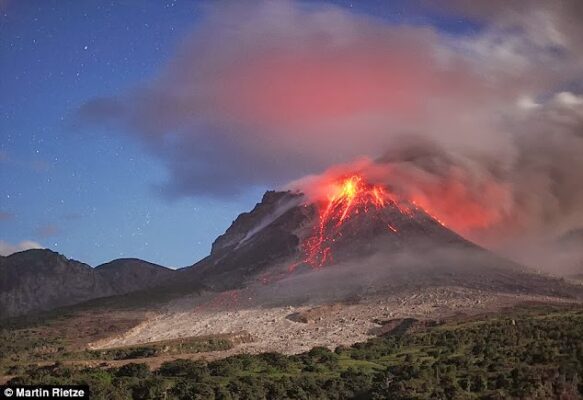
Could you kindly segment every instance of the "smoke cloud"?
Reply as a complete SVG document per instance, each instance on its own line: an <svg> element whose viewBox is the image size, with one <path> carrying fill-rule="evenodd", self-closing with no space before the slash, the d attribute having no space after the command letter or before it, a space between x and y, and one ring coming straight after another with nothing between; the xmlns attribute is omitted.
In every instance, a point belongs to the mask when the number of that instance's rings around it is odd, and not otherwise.
<svg viewBox="0 0 583 400"><path fill-rule="evenodd" d="M559 93L544 104L537 104L536 111L528 110L511 122L506 122L506 129L513 134L508 144L512 151L505 154L492 152L453 151L429 136L408 134L375 159L367 158L344 165L337 165L322 174L301 179L289 185L294 188L308 187L308 194L318 196L326 194L326 183L336 181L348 172L355 170L374 182L389 185L400 198L416 202L455 230L482 240L494 236L547 232L555 234L583 225L583 187L579 184L583 170L583 99L568 93ZM320 193L309 188L324 189Z"/></svg>
<svg viewBox="0 0 583 400"><path fill-rule="evenodd" d="M196 195L233 196L254 185L275 187L340 164L324 175L339 174L356 166L374 180L390 185L396 192L415 200L457 231L492 247L516 237L552 238L583 225L583 96L578 94L583 86L582 9L578 0L559 2L525 1L455 2L444 12L457 13L481 22L484 28L472 35L449 35L430 27L398 25L330 6L284 2L263 2L252 5L221 4L208 7L203 23L185 41L165 70L155 80L119 97L94 99L80 110L79 117L84 122L120 124L169 166L170 176L163 189L173 196ZM315 178L301 180L307 192L306 182L322 182Z"/></svg>
<svg viewBox="0 0 583 400"><path fill-rule="evenodd" d="M23 251L31 249L40 249L45 248L37 242L31 241L22 241L15 244L0 240L0 256L7 256L17 252Z"/></svg>

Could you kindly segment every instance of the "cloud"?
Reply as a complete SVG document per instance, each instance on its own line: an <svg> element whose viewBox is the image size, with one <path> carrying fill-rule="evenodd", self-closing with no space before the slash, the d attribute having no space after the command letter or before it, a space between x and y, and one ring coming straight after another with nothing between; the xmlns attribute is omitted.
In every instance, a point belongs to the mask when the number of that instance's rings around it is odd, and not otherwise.
<svg viewBox="0 0 583 400"><path fill-rule="evenodd" d="M54 236L59 234L60 231L58 227L52 224L47 224L45 225L39 226L36 231L36 236L43 238L46 238Z"/></svg>
<svg viewBox="0 0 583 400"><path fill-rule="evenodd" d="M13 214L9 212L4 211L0 211L0 221L6 221L10 220L14 218L14 214Z"/></svg>
<svg viewBox="0 0 583 400"><path fill-rule="evenodd" d="M478 2L470 0L449 0L435 2L436 6L451 12L457 12L460 16L474 18L487 22L490 27L489 31L504 31L514 37L521 36L540 50L564 49L570 57L579 58L583 57L580 51L583 47L583 28L581 24L583 17L583 4L577 0L565 0L558 2L550 2L543 0L493 0L486 2Z"/></svg>
<svg viewBox="0 0 583 400"><path fill-rule="evenodd" d="M583 260L582 246L571 246L567 251L559 239L567 232L583 227L583 188L580 184L583 176L583 97L562 91L537 107L536 111L529 110L506 126L515 133L512 143L513 155L509 159L493 154L478 156L472 153L454 152L425 136L408 135L377 159L363 158L358 161L334 166L322 174L303 178L290 184L289 188L302 190L314 199L325 195L328 182L334 182L350 173L358 172L373 182L388 185L397 198L415 202L450 228L479 243L520 261L554 273L580 271Z"/></svg>
<svg viewBox="0 0 583 400"><path fill-rule="evenodd" d="M156 79L122 96L95 99L83 106L78 115L81 123L118 124L137 138L169 167L169 180L164 185L165 192L174 196L202 195L233 196L255 185L278 186L295 179L364 157L377 176L434 211L456 228L487 241L505 234L555 235L581 225L583 132L581 93L583 82L581 2L570 2L523 1L451 2L446 11L482 21L483 28L476 34L455 37L430 27L397 25L336 7L283 1L238 4L222 3L209 6L205 17Z"/></svg>
<svg viewBox="0 0 583 400"><path fill-rule="evenodd" d="M452 50L446 40L429 28L392 26L368 17L355 15L334 7L302 7L296 3L272 2L249 7L217 6L209 10L205 21L185 43L164 72L156 80L121 97L96 99L85 105L80 112L82 121L111 122L121 124L140 138L147 147L167 164L171 175L165 189L177 195L233 195L253 185L273 186L363 154L376 155L390 144L394 135L420 130L451 138L452 134L442 134L454 126L467 132L455 141L462 145L476 145L471 139L484 142L499 140L494 138L483 139L491 124L489 110L514 101L517 89L508 83L496 86L482 80L469 61ZM451 122L452 109L464 116Z"/></svg>
<svg viewBox="0 0 583 400"><path fill-rule="evenodd" d="M0 256L7 256L13 253L26 250L33 249L40 249L45 248L40 244L33 241L22 241L18 243L14 244L1 240L0 241Z"/></svg>

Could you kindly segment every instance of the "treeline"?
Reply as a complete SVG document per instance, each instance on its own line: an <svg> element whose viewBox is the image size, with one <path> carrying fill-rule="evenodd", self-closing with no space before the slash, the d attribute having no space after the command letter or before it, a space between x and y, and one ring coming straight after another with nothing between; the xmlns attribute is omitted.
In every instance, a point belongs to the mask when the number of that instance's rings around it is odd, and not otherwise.
<svg viewBox="0 0 583 400"><path fill-rule="evenodd" d="M20 330L0 329L0 370L28 363L48 361L87 360L125 360L182 354L229 350L234 347L234 339L238 342L249 340L248 334L231 335L227 334L194 337L156 342L141 345L107 349L74 351L69 350L66 341L56 337L44 336L42 328Z"/></svg>
<svg viewBox="0 0 583 400"><path fill-rule="evenodd" d="M334 352L320 346L302 354L289 356L273 353L254 355L239 355L211 362L176 360L164 363L159 369L152 371L144 364L131 363L118 368L75 368L58 364L47 367L30 367L10 383L29 384L88 383L92 391L92 399L380 399L583 399L583 311L567 310L466 322L448 323L424 332L377 338L348 347L337 347Z"/></svg>

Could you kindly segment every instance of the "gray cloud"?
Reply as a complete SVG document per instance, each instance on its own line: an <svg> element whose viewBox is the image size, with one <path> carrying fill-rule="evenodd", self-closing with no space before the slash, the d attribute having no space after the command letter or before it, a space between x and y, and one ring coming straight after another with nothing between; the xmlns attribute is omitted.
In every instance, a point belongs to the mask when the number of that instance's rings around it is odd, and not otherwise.
<svg viewBox="0 0 583 400"><path fill-rule="evenodd" d="M489 109L500 102L514 101L515 93L480 80L469 61L449 48L449 43L430 29L387 25L371 18L357 16L333 7L303 8L296 3L272 2L249 7L218 6L209 10L206 20L185 43L163 73L154 81L122 97L96 99L83 107L80 113L81 120L120 124L141 139L145 146L165 162L171 173L165 189L177 195L207 194L230 195L256 184L273 186L363 154L376 154L390 143L391 137L404 131L429 130L436 136L440 130L450 130L452 123L447 120L453 108L468 116L455 124L461 128L482 127L464 134L484 143L480 136L490 116L479 108ZM471 139L458 138L465 145L475 146Z"/></svg>
<svg viewBox="0 0 583 400"><path fill-rule="evenodd" d="M583 98L577 94L583 84L581 1L517 1L450 2L445 12L456 13L481 21L483 28L471 36L451 36L427 27L395 25L334 7L285 2L265 2L241 5L222 3L208 7L207 15L156 79L119 97L95 99L80 109L79 118L82 123L117 124L140 140L143 145L167 165L170 179L162 186L172 196L197 195L232 196L254 185L280 186L290 180L363 157L376 161L369 170L403 192L417 198L457 228L485 243L511 235L555 236L583 224L581 213Z"/></svg>

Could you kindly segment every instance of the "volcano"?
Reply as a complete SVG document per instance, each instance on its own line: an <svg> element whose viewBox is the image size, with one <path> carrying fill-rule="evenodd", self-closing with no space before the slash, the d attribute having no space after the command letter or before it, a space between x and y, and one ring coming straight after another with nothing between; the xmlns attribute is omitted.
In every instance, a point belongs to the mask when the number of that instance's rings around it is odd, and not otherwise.
<svg viewBox="0 0 583 400"><path fill-rule="evenodd" d="M333 187L333 191L329 198L316 204L318 218L311 235L304 239L302 246L305 257L302 262L318 269L334 262L335 257L345 257L358 254L366 256L370 251L373 240L391 235L391 241L385 241L385 246L392 247L398 246L404 239L424 233L428 237L437 232L441 232L441 237L448 236L448 240L461 240L457 235L451 236L452 232L441 228L443 224L415 204L401 201L387 191L384 187L368 183L360 175L352 175L342 180Z"/></svg>
<svg viewBox="0 0 583 400"><path fill-rule="evenodd" d="M357 174L349 174L326 186L328 190L321 198L312 199L300 192L284 191L267 191L260 202L250 212L239 215L225 233L217 238L208 257L181 272L180 280L195 282L215 291L229 291L253 288L253 295L240 297L262 303L281 302L332 301L361 295L365 292L393 292L413 287L454 285L477 289L522 293L534 292L538 294L553 295L564 289L559 281L532 273L522 266L500 257L470 242L448 228L437 218L414 202L399 197L386 186L374 184Z"/></svg>
<svg viewBox="0 0 583 400"><path fill-rule="evenodd" d="M239 345L237 352L272 352L297 353L318 346L349 345L375 335L379 328L378 321L398 318L437 319L489 311L527 302L577 302L581 297L581 289L558 279L535 273L474 244L451 230L422 207L395 194L389 186L374 184L358 174L348 174L328 183L314 196L295 191L268 191L251 211L239 215L225 233L214 241L210 255L192 266L178 271L172 282L155 290L174 294L174 299L157 310L157 316L142 323L139 328L94 344L95 348L115 347L196 335L242 333L253 338L251 342ZM157 298L151 289L142 297Z"/></svg>

